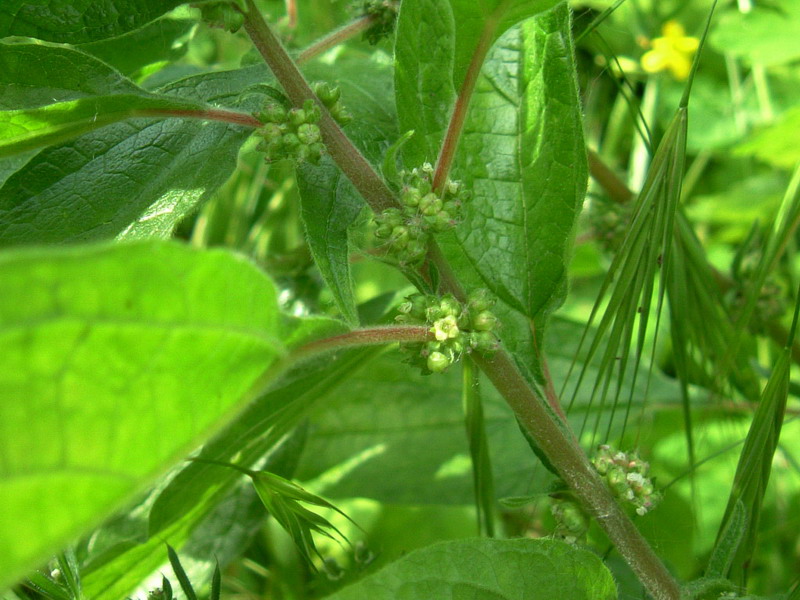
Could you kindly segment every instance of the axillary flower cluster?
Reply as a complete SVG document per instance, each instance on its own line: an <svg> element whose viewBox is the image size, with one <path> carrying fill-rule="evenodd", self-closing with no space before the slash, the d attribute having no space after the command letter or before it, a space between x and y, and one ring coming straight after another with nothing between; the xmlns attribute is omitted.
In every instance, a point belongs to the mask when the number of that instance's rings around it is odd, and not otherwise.
<svg viewBox="0 0 800 600"><path fill-rule="evenodd" d="M618 451L608 445L601 445L592 459L592 463L600 475L604 477L611 491L621 500L634 506L636 513L641 516L652 510L661 498L660 493L656 492L653 484L648 476L650 464L643 460L634 452L629 453Z"/></svg>
<svg viewBox="0 0 800 600"><path fill-rule="evenodd" d="M398 309L400 313L395 320L403 324L428 324L435 339L424 343L409 343L401 344L401 349L409 355L407 362L420 368L424 374L443 372L465 353L478 352L484 355L490 355L497 349L499 341L494 331L497 325L497 317L489 310L494 303L486 290L480 289L470 294L467 302L463 304L450 294L440 297L421 294L412 294Z"/></svg>
<svg viewBox="0 0 800 600"><path fill-rule="evenodd" d="M270 163L283 159L289 159L299 163L305 161L317 165L325 149L318 123L322 114L315 100L307 99L301 108L287 108L279 102L271 102L260 112L255 115L264 125L256 131L263 139L256 148L265 153L265 160ZM330 113L333 118L341 124L348 122L351 118L340 102L340 89L323 82L316 82L313 87L315 94Z"/></svg>
<svg viewBox="0 0 800 600"><path fill-rule="evenodd" d="M415 265L421 262L427 251L428 241L431 234L442 232L455 226L460 220L463 203L469 199L470 194L460 182L447 180L441 192L434 192L432 182L434 170L431 164L425 163L422 167L400 173L402 184L400 195L402 208L390 208L376 215L374 219L376 225L375 237L385 242L389 255L393 257L402 265Z"/></svg>

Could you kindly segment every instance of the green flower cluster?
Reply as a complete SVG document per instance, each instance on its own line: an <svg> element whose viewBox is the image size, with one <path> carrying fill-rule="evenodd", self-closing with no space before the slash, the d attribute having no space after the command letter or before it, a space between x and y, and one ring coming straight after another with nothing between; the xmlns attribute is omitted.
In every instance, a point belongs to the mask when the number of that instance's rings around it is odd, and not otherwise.
<svg viewBox="0 0 800 600"><path fill-rule="evenodd" d="M375 23L364 34L365 39L371 44L375 44L383 37L390 34L394 28L400 4L400 0L355 0L351 5L351 9L355 14L365 16L373 16Z"/></svg>
<svg viewBox="0 0 800 600"><path fill-rule="evenodd" d="M315 94L326 108L333 118L341 125L345 125L352 120L352 116L346 109L341 101L341 91L338 86L332 86L326 82L315 82L312 87Z"/></svg>
<svg viewBox="0 0 800 600"><path fill-rule="evenodd" d="M226 1L205 3L197 5L201 11L201 16L202 20L211 27L223 29L233 33L237 32L244 24L244 15L242 11L237 8L238 3L233 3Z"/></svg>
<svg viewBox="0 0 800 600"><path fill-rule="evenodd" d="M589 529L590 521L587 515L578 503L571 499L563 498L554 498L551 507L551 513L556 523L555 535L563 537L568 543L574 543L585 535Z"/></svg>
<svg viewBox="0 0 800 600"><path fill-rule="evenodd" d="M632 208L630 204L623 204L595 198L591 203L588 213L588 218L592 235L604 251L611 254L615 253L621 246L630 223Z"/></svg>
<svg viewBox="0 0 800 600"><path fill-rule="evenodd" d="M463 203L468 200L470 195L460 182L448 180L441 193L434 192L432 184L434 169L428 162L421 167L401 173L402 186L401 197L402 208L390 208L375 216L376 229L375 234L376 238L386 241L389 251L400 263L413 265L419 263L426 255L429 236L433 233L438 233L454 227L459 220Z"/></svg>
<svg viewBox="0 0 800 600"><path fill-rule="evenodd" d="M484 355L489 355L497 349L499 341L494 331L498 321L494 314L489 310L494 302L486 290L482 289L470 294L467 304L463 304L450 294L440 297L418 293L407 297L405 302L398 307L400 314L396 317L396 321L403 324L428 324L435 339L424 343L409 343L401 344L401 348L409 355L408 363L421 368L423 374L439 373L444 371L465 353L478 352Z"/></svg>
<svg viewBox="0 0 800 600"><path fill-rule="evenodd" d="M641 516L652 510L661 498L660 493L656 492L653 484L648 476L649 464L643 460L634 452L628 453L617 451L609 445L600 445L596 454L592 459L593 466L605 479L612 492L621 500L634 506L637 514Z"/></svg>
<svg viewBox="0 0 800 600"><path fill-rule="evenodd" d="M307 161L317 165L325 148L322 142L321 133L317 124L320 118L320 109L313 100L307 99L302 108L292 108L288 110L280 104L272 103L255 116L265 124L256 132L264 138L256 148L260 151L264 151L267 163L283 159L289 159L299 162Z"/></svg>

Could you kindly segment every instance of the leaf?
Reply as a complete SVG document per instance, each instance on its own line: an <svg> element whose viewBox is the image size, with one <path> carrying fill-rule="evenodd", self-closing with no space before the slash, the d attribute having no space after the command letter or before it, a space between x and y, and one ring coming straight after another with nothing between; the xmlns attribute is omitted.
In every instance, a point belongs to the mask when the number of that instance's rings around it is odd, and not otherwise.
<svg viewBox="0 0 800 600"><path fill-rule="evenodd" d="M729 578L741 587L746 583L749 565L755 548L761 510L783 422L788 390L791 355L790 349L785 349L780 355L760 399L740 455L728 504L718 535L717 547L724 542L729 530L742 529L738 523L743 517L737 509L741 506L747 509L744 518L744 531L739 531L740 541L734 555L727 558L726 563L730 570Z"/></svg>
<svg viewBox="0 0 800 600"><path fill-rule="evenodd" d="M201 104L168 97L142 93L141 95L122 95L93 97L63 102L42 107L29 109L0 111L0 158L35 149L67 141L73 138L116 122L139 116L155 115L174 110L200 111L206 108Z"/></svg>
<svg viewBox="0 0 800 600"><path fill-rule="evenodd" d="M555 540L501 540L475 539L445 542L414 551L380 571L328 597L328 600L352 600L368 598L372 600L429 600L433 598L451 598L455 600L497 600L555 598L562 600L612 600L618 597L612 576L597 556L590 552Z"/></svg>
<svg viewBox="0 0 800 600"><path fill-rule="evenodd" d="M5 365L0 375L0 424L3 461L0 470L0 586L7 583L98 522L211 433L240 406L242 398L259 375L282 351L276 293L271 282L249 262L223 251L196 251L178 244L152 243L11 251L0 254L0 278L4 292L0 302L0 329Z"/></svg>
<svg viewBox="0 0 800 600"><path fill-rule="evenodd" d="M800 6L792 0L776 0L767 4L758 4L753 6L753 10L746 12L732 9L721 15L710 38L710 43L721 53L727 53L743 58L752 64L777 65L789 63L800 58L800 49L796 43L800 32Z"/></svg>
<svg viewBox="0 0 800 600"><path fill-rule="evenodd" d="M357 325L358 319L349 261L350 249L348 231L364 207L364 202L352 184L329 158L325 158L319 166L303 165L298 169L298 185L302 201L302 215L308 241L318 268L331 290L338 308L347 323Z"/></svg>
<svg viewBox="0 0 800 600"><path fill-rule="evenodd" d="M757 131L735 149L736 154L746 156L753 156L766 163L780 168L789 169L793 168L800 160L800 106L789 109L776 123Z"/></svg>
<svg viewBox="0 0 800 600"><path fill-rule="evenodd" d="M143 26L181 4L183 0L55 0L45 3L27 0L5 0L0 7L0 37L11 36L25 36L53 42L76 44L111 38Z"/></svg>
<svg viewBox="0 0 800 600"><path fill-rule="evenodd" d="M454 177L465 181L475 198L465 204L463 221L456 229L457 242L466 258L482 277L484 284L508 305L531 319L538 319L560 305L566 292L566 271L574 224L586 189L587 171L580 104L575 77L568 8L564 4L507 32L491 52L476 86L454 171Z"/></svg>
<svg viewBox="0 0 800 600"><path fill-rule="evenodd" d="M187 43L176 44L176 40L185 36L194 25L193 21L164 18L156 21L142 28L112 39L78 45L78 49L97 57L127 75L131 75L143 67L160 61L173 61L184 55L187 49ZM135 48L135 52L130 51Z"/></svg>
<svg viewBox="0 0 800 600"><path fill-rule="evenodd" d="M185 571L176 552L171 546L167 545L168 555L170 564L182 590L186 596L188 600L197 600L197 597L190 580Z"/></svg>
<svg viewBox="0 0 800 600"><path fill-rule="evenodd" d="M103 95L140 93L141 89L114 69L96 58L74 49L49 44L0 42L0 84L3 88L3 93L0 97L0 110L32 108L55 103Z"/></svg>
<svg viewBox="0 0 800 600"><path fill-rule="evenodd" d="M711 578L723 578L727 576L747 529L747 511L741 499L735 503L730 515L724 524L724 528L720 530L719 539L715 545L708 562L705 576Z"/></svg>
<svg viewBox="0 0 800 600"><path fill-rule="evenodd" d="M250 129L223 123L176 119L163 120L136 119L109 126L82 136L64 145L43 150L9 178L0 190L0 245L59 243L114 238L167 237L180 220L217 189L229 176L235 167L238 149L251 133ZM231 107L255 109L261 96L244 91L254 83L266 79L265 70L259 66L228 72L211 73L183 79L157 90L162 94L192 101L199 101Z"/></svg>
<svg viewBox="0 0 800 600"><path fill-rule="evenodd" d="M350 229L366 204L351 183L331 160L326 159L318 166L304 164L298 169L297 176L302 205L302 216L310 248L320 272L331 290L337 305L345 320L353 326L358 323L350 266ZM341 88L343 100L354 119L346 128L349 137L373 164L379 164L390 140L396 137L396 119L391 107L391 74L388 68L375 62L343 61L330 66L314 65L305 69L307 76L332 82Z"/></svg>
<svg viewBox="0 0 800 600"><path fill-rule="evenodd" d="M423 161L434 162L454 103L469 70L479 69L486 51L501 34L515 23L557 5L559 0L484 0L477 2L470 0L404 0L397 22L395 49L395 79L396 101L401 131L415 130L416 134L403 151L408 165L419 166Z"/></svg>

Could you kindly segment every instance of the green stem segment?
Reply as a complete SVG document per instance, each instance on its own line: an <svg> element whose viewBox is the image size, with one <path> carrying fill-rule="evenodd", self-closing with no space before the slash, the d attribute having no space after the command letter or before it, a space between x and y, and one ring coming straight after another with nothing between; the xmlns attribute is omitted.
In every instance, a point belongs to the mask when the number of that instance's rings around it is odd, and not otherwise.
<svg viewBox="0 0 800 600"><path fill-rule="evenodd" d="M374 15L365 15L317 40L297 55L296 63L303 64L326 51L367 30L374 25L377 19Z"/></svg>
<svg viewBox="0 0 800 600"><path fill-rule="evenodd" d="M322 103L317 98L295 63L265 21L254 4L253 0L247 0L247 10L244 27L256 47L294 105L301 106L308 99L313 99L319 106L322 115L319 124L326 148L343 172L359 191L374 210L381 211L398 205L391 190L366 159L350 141Z"/></svg>
<svg viewBox="0 0 800 600"><path fill-rule="evenodd" d="M678 584L615 500L574 439L550 410L546 401L530 386L507 353L500 349L492 359L476 357L476 361L511 407L522 426L530 433L544 453L584 505L593 515L655 600L678 600L681 594ZM374 210L379 211L398 204L392 192L344 134L322 106L323 117L320 124L328 152ZM248 0L245 29L294 104L299 105L314 95L304 78L256 9L252 0ZM443 290L463 299L463 290L449 264L436 245L432 244L429 257L438 269ZM448 150L443 150L437 165L438 180L446 179L465 117L459 116L460 122L452 123L448 129ZM465 81L459 97L461 112L464 116L474 84ZM488 45L485 50L477 51L470 69L475 79Z"/></svg>

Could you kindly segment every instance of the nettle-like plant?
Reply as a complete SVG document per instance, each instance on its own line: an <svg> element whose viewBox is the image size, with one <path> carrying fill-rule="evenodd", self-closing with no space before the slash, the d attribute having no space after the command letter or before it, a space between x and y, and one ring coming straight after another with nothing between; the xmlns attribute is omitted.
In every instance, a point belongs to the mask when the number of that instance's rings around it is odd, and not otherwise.
<svg viewBox="0 0 800 600"><path fill-rule="evenodd" d="M794 327L785 322L794 297L775 280L798 222L797 177L789 187L776 226L744 243L731 278L712 268L681 204L690 83L657 143L639 148L647 160L634 194L587 145L570 6L559 0L370 0L352 3L356 20L297 51L290 50L343 14L340 6L288 6L288 17L270 26L264 15L283 8L276 2L151 0L6 1L0 7L0 462L0 587L15 585L3 598L171 598L179 587L189 599L208 586L214 599L231 576L230 594L249 588L271 598L546 598L599 600L617 598L617 584L660 600L736 597L745 593L766 488L786 409ZM715 489L725 511L703 565L681 565L691 550L693 475L674 496L652 472L678 480L700 466L691 408L702 398L707 408L740 398L752 415L731 489ZM473 504L481 537L423 547L373 572L382 552L362 542L370 520L350 497L395 504ZM596 182L590 231L610 252L587 327L552 314L566 299L568 271L590 171ZM671 25L641 59L644 70L686 79L700 40ZM648 415L663 414L675 439L671 456L649 457ZM670 339L669 379L657 363L666 337ZM640 109L652 118L652 88L647 88ZM608 12L580 28L589 37ZM775 358L766 372L757 367L766 352ZM412 526L415 533L431 526L431 515ZM58 551L48 573L34 571ZM161 577L168 555L173 575Z"/></svg>

